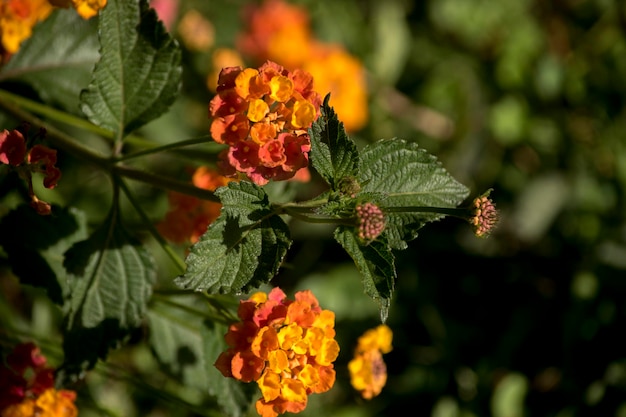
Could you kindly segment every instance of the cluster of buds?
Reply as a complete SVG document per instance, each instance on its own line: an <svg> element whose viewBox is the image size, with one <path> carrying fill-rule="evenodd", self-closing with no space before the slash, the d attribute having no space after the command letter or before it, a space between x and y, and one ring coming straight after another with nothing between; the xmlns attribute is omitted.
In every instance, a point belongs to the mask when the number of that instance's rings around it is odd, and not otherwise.
<svg viewBox="0 0 626 417"><path fill-rule="evenodd" d="M334 321L335 317L333 312L321 309L314 295L309 291L302 291L295 294L295 300L288 300L282 290L275 288L268 293L257 292L247 300L241 301L238 311L238 315L241 321L231 325L225 339L230 348L218 357L215 365L224 376L234 378L246 382L256 381L263 395L256 403L256 410L262 417L274 417L285 412L298 413L305 409L309 394L327 392L335 383L335 374L333 363L339 354L339 346L335 339Z"/></svg>
<svg viewBox="0 0 626 417"><path fill-rule="evenodd" d="M40 352L38 347L32 343L23 343L18 345L7 356L4 362L0 362L0 417L7 417L45 416L54 417L76 417L78 413L75 404L76 392L69 390L55 390L54 385L54 369L46 366L46 359Z"/></svg>
<svg viewBox="0 0 626 417"><path fill-rule="evenodd" d="M361 240L368 242L375 240L383 231L385 227L385 217L383 211L376 205L370 202L357 205L355 209L358 223L358 235Z"/></svg>
<svg viewBox="0 0 626 417"><path fill-rule="evenodd" d="M489 192L488 192L474 199L473 204L473 217L470 218L470 223L475 227L475 235L479 237L485 237L490 233L497 224L499 216L494 203L488 196Z"/></svg>
<svg viewBox="0 0 626 417"><path fill-rule="evenodd" d="M50 204L38 198L34 193L32 181L32 174L36 172L43 173L44 177L43 182L44 187L50 189L55 188L62 172L55 165L57 161L56 151L45 146L39 144L29 147L24 136L28 129L28 125L24 124L21 129L7 130L0 132L0 164L6 164L19 173L19 175L27 182L29 196L31 200L31 205L39 214L46 215L51 213L51 208ZM32 140L45 136L45 130L42 129Z"/></svg>
<svg viewBox="0 0 626 417"><path fill-rule="evenodd" d="M269 60L258 69L235 67L227 67L220 72L217 89L217 95L211 100L209 108L212 117L211 136L216 142L229 145L227 149L220 154L221 166L225 175L234 175L238 172L246 175L250 180L259 185L264 185L270 180L284 180L292 178L300 170L308 167L308 153L310 149L310 140L307 130L318 116L321 103L321 96L313 90L313 80L310 74L301 70L289 71Z"/></svg>
<svg viewBox="0 0 626 417"><path fill-rule="evenodd" d="M378 395L382 390L386 383L387 377L387 368L381 355L392 351L392 332L390 328L384 324L367 331L359 338L354 357L348 364L352 386L361 393L362 397L366 399L370 399Z"/></svg>

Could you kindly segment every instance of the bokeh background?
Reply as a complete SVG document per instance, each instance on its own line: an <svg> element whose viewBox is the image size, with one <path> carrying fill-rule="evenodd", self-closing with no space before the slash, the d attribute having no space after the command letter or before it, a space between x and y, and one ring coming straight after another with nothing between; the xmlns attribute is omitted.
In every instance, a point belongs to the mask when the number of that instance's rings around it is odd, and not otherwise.
<svg viewBox="0 0 626 417"><path fill-rule="evenodd" d="M452 217L427 225L405 251L397 252L398 281L387 324L394 331L393 351L386 355L388 382L381 395L367 402L351 389L346 367L360 333L380 323L377 306L363 293L357 269L332 237L332 229L292 222L294 242L284 267L273 283L290 292L310 287L324 307L337 312L337 338L341 346L336 386L329 393L312 396L303 416L363 417L407 415L439 417L626 417L626 215L626 3L618 0L386 0L299 0L269 3L246 0L164 0L151 2L184 50L184 92L169 113L137 134L164 143L208 134L208 106L220 67L232 65L258 66L268 57L286 66L305 66L331 94L331 102L358 147L382 138L398 137L415 142L439 158L445 168L476 196L491 188L491 196L500 212L500 224L487 239L477 239L466 221ZM94 372L83 388L81 415L144 416L206 415L199 409L189 411L170 398L178 396L201 404L203 395L192 388L159 379L161 369L141 343L145 335L139 334L128 346L112 354L112 363L132 373ZM39 293L5 284L3 314L13 314L17 299L28 324L44 334L56 317ZM81 206L95 219L106 214L101 202L108 199L102 187L44 194L49 200ZM170 175L187 178L200 153L164 160L157 158L145 163ZM152 215L157 222L167 210L167 196L152 189L140 188L142 200L153 203ZM324 191L314 172L311 181L297 188L300 199ZM88 185L98 180L67 163L65 176ZM169 394L158 398L140 382L151 377ZM160 281L165 282L176 275L163 259ZM216 149L204 147L209 164ZM280 200L283 189L276 187L274 193Z"/></svg>

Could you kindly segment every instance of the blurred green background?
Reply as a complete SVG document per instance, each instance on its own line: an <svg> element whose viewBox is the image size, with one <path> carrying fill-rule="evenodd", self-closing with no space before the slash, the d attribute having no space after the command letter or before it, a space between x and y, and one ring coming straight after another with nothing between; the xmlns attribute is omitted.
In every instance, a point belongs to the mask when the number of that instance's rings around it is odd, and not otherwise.
<svg viewBox="0 0 626 417"><path fill-rule="evenodd" d="M350 386L346 367L360 333L380 323L377 307L363 292L355 266L332 238L332 230L293 222L294 243L284 267L273 283L291 294L297 289L311 288L323 307L337 312L337 338L343 349L336 364L337 384L329 393L312 396L304 416L362 417L407 415L441 417L531 417L626 416L626 302L626 106L626 3L619 0L424 0L303 0L290 2L308 9L315 37L327 42L338 42L362 62L367 72L369 119L365 126L349 135L361 146L381 138L398 137L414 141L439 158L445 167L476 196L489 188L502 217L498 227L487 240L476 238L466 221L453 218L427 225L405 251L395 253L399 280L387 323L394 332L394 350L385 356L389 378L381 395L370 401L361 400ZM174 27L187 10L196 9L215 27L212 46L202 53L186 49L183 94L168 115L139 132L150 139L168 142L208 133L207 104L213 94L205 84L213 48L234 47L237 34L242 30L241 10L252 0L182 0ZM139 388L130 390L95 373L83 389L119 416L202 415L174 407L167 408ZM66 176L90 188L49 194L49 200L75 204L90 212L90 221L105 215L103 189L89 186L95 179L68 165ZM138 339L112 356L114 363L132 362L139 379L158 371ZM30 324L45 328L50 308L35 292L24 293ZM166 197L148 188L139 188L143 201L154 202L153 215L156 220L167 210ZM146 164L184 179L184 159L169 165L158 158ZM194 402L202 395L163 383L164 387ZM161 281L171 280L175 273L163 266ZM300 187L304 194L322 190L314 184ZM100 415L85 403L80 415Z"/></svg>

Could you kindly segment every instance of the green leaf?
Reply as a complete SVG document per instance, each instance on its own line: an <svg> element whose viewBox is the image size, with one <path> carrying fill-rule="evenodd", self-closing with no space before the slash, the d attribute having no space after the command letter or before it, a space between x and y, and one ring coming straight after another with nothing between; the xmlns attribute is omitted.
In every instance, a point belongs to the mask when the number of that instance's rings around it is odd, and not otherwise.
<svg viewBox="0 0 626 417"><path fill-rule="evenodd" d="M180 308L176 308L163 303L156 303L155 307L148 312L150 335L149 341L152 349L163 368L168 374L174 377L188 387L193 387L204 392L208 389L208 381L205 362L204 349L204 342L201 332L201 323L196 316L184 311ZM188 296L186 300L179 300L179 302L188 302Z"/></svg>
<svg viewBox="0 0 626 417"><path fill-rule="evenodd" d="M234 417L240 417L246 414L248 408L252 401L253 396L260 394L256 390L256 384L245 384L232 378L225 377L215 368L214 364L220 354L228 348L224 340L224 336L227 331L227 327L220 324L206 322L201 332L203 341L206 369L206 376L209 382L209 393L216 397L218 403L226 415Z"/></svg>
<svg viewBox="0 0 626 417"><path fill-rule="evenodd" d="M58 104L66 110L75 114L79 114L79 92L89 84L94 66L99 56L97 38L97 19L84 20L73 10L57 9L43 22L35 26L32 36L22 44L19 50L0 71L0 81L15 80L24 82L32 86L44 102Z"/></svg>
<svg viewBox="0 0 626 417"><path fill-rule="evenodd" d="M121 136L138 128L164 113L174 101L181 85L181 52L176 41L172 39L158 19L154 10L149 8L146 0L109 0L106 7L101 11L99 28L101 51L101 59L96 65L91 83L81 95L82 111L94 124L111 130Z"/></svg>
<svg viewBox="0 0 626 417"><path fill-rule="evenodd" d="M394 138L379 141L364 148L361 154L361 171L359 177L363 192L383 192L385 196L383 207L428 207L455 208L468 196L469 190L450 175L436 158L412 142ZM444 214L429 212L387 212L385 234L392 249L406 249L408 241L417 238L417 231L427 223L443 218Z"/></svg>
<svg viewBox="0 0 626 417"><path fill-rule="evenodd" d="M230 182L228 187L222 187L216 191L223 205L221 213L217 220L210 225L207 231L196 244L192 246L186 259L187 267L185 274L176 278L174 283L183 288L220 293L236 294L270 281L276 274L287 251L291 244L288 227L282 219L272 211L268 198L263 189L249 182Z"/></svg>
<svg viewBox="0 0 626 417"><path fill-rule="evenodd" d="M146 310L146 305L152 293L152 285L157 277L153 259L141 244L127 233L117 218L117 209L114 209L106 222L87 239L77 243L66 252L64 264L68 272L68 282L71 294L66 322L64 342L65 362L63 367L67 373L72 374L92 367L98 358L105 358L110 347L114 347L135 328L139 326Z"/></svg>
<svg viewBox="0 0 626 417"><path fill-rule="evenodd" d="M313 124L309 132L311 139L311 149L310 154L312 165L331 187L335 191L341 191L341 184L343 179L356 177L359 167L358 151L355 144L347 135L333 108L327 104L331 95L327 95L321 108L321 115Z"/></svg>
<svg viewBox="0 0 626 417"><path fill-rule="evenodd" d="M8 259L14 274L19 278L21 283L45 289L50 299L61 306L68 294L68 290L65 279L66 272L62 262L64 252L74 243L87 237L85 214L73 208L59 208L54 205L52 215L48 216L42 216L38 214L29 205L22 205L5 215L0 223L0 244L8 255Z"/></svg>
<svg viewBox="0 0 626 417"><path fill-rule="evenodd" d="M366 294L376 301L379 306L380 316L383 323L386 321L391 300L395 286L396 277L396 273L393 254L387 242L381 237L366 245L361 245L358 238L355 234L354 228L350 228L342 226L335 230L334 237L352 258L361 274L362 278L362 283Z"/></svg>

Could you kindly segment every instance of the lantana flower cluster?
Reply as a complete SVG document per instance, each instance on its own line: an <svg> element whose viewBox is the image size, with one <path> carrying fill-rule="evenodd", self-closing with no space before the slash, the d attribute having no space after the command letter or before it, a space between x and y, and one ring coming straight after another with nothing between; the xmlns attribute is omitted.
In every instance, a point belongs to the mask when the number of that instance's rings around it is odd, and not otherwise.
<svg viewBox="0 0 626 417"><path fill-rule="evenodd" d="M273 417L286 412L297 413L305 409L309 394L326 392L334 385L335 377L334 362L339 354L339 346L335 339L334 321L335 317L333 312L321 308L315 296L309 290L295 293L295 300L288 300L284 292L278 288L274 288L269 293L257 292L247 300L241 301L238 311L238 315L241 321L231 325L225 338L229 348L218 357L215 365L224 376L234 378L246 382L256 381L263 395L256 403L256 410L262 417Z"/></svg>
<svg viewBox="0 0 626 417"><path fill-rule="evenodd" d="M202 234L206 232L208 225L214 221L219 216L222 204L218 202L203 200L196 197L176 192L169 192L168 197L170 208L162 222L158 223L157 228L164 238L176 243L196 243ZM197 187L211 191L215 191L219 187L227 185L233 179L222 176L213 168L203 166L196 169L192 177L192 183Z"/></svg>
<svg viewBox="0 0 626 417"><path fill-rule="evenodd" d="M360 239L366 242L370 242L376 239L384 230L386 223L385 217L383 211L375 204L371 202L367 202L362 204L357 205L355 209L358 223L358 235Z"/></svg>
<svg viewBox="0 0 626 417"><path fill-rule="evenodd" d="M54 368L46 366L46 359L34 343L29 342L17 345L0 364L0 417L76 417L78 413L75 404L76 392L69 390L55 390L54 385Z"/></svg>
<svg viewBox="0 0 626 417"><path fill-rule="evenodd" d="M250 5L244 10L245 32L241 33L237 42L238 48L244 56L257 62L271 60L290 69L300 68L310 73L315 80L315 89L323 96L330 92L330 104L334 109L348 132L355 131L363 127L369 118L368 105L368 93L365 69L361 61L349 53L344 46L322 41L316 38L311 28L309 14L305 7L288 3L283 0L266 0L259 4Z"/></svg>
<svg viewBox="0 0 626 417"><path fill-rule="evenodd" d="M212 117L211 136L216 142L230 146L220 154L224 175L234 175L238 172L246 175L250 180L259 185L264 185L270 180L285 180L294 177L298 171L308 166L308 153L310 149L310 140L307 130L319 115L321 100L320 95L313 90L313 77L308 73L301 70L290 71L271 61L268 61L259 68L226 67L220 72L217 89L217 95L211 100L209 108Z"/></svg>
<svg viewBox="0 0 626 417"><path fill-rule="evenodd" d="M367 330L358 340L358 344L355 350L355 356L348 364L348 368L350 373L352 386L361 393L362 397L366 399L370 399L380 394L387 381L387 367L381 355L392 351L392 340L393 334L390 328L383 324L373 329Z"/></svg>
<svg viewBox="0 0 626 417"><path fill-rule="evenodd" d="M35 194L32 181L32 174L36 172L44 173L43 184L45 188L52 189L56 187L57 183L61 176L61 171L56 165L57 159L56 155L57 151L46 146L39 144L29 147L24 136L28 129L28 125L25 124L21 129L7 130L0 132L0 165L4 164L8 165L17 172L26 182L28 186L28 192L31 199L31 205L39 214L46 215L51 213L51 208L50 204L38 198ZM45 136L45 131L40 130L34 139Z"/></svg>
<svg viewBox="0 0 626 417"><path fill-rule="evenodd" d="M494 203L489 197L490 190L473 200L473 215L469 221L474 227L475 235L479 237L485 237L489 235L497 225L499 219L499 215Z"/></svg>
<svg viewBox="0 0 626 417"><path fill-rule="evenodd" d="M0 52L7 56L14 54L18 51L22 42L31 36L33 27L39 22L45 20L56 7L73 7L83 19L87 19L96 15L98 11L106 5L106 0L0 0Z"/></svg>

